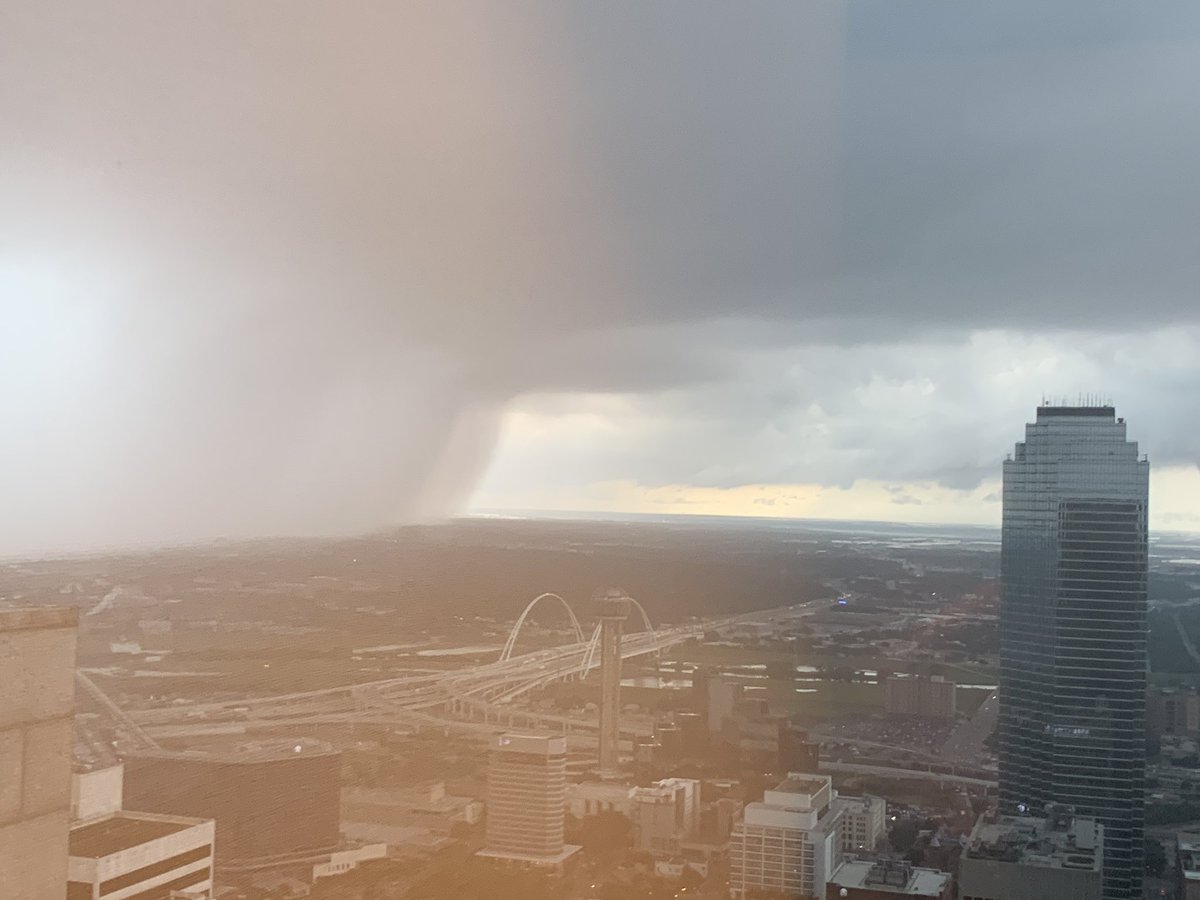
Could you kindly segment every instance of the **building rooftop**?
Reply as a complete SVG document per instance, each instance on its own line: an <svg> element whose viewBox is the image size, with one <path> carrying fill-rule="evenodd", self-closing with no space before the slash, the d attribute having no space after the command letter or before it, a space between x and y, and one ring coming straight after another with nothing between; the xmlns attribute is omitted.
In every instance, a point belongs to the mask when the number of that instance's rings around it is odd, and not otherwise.
<svg viewBox="0 0 1200 900"><path fill-rule="evenodd" d="M552 856L539 856L502 851L485 848L478 851L475 855L479 857L511 862L526 863L536 865L549 866L560 865L567 859L581 850L581 846L568 844L558 853Z"/></svg>
<svg viewBox="0 0 1200 900"><path fill-rule="evenodd" d="M1103 827L1092 818L1076 817L1066 807L1049 807L1046 818L1003 816L988 813L981 817L971 836L963 857L1039 867L1100 871L1102 865Z"/></svg>
<svg viewBox="0 0 1200 900"><path fill-rule="evenodd" d="M497 736L494 740L492 745L493 749L519 753L538 754L548 756L558 756L566 753L566 742L564 738L558 736L539 734L525 734L513 732L508 732Z"/></svg>
<svg viewBox="0 0 1200 900"><path fill-rule="evenodd" d="M1049 417L1100 417L1111 419L1115 418L1115 408L1109 405L1095 406L1080 405L1076 406L1062 405L1042 405L1037 408L1037 415L1038 419Z"/></svg>
<svg viewBox="0 0 1200 900"><path fill-rule="evenodd" d="M792 774L771 790L778 792L801 794L814 794L827 786L828 781L820 778L799 776Z"/></svg>
<svg viewBox="0 0 1200 900"><path fill-rule="evenodd" d="M1184 880L1200 882L1200 833L1179 832L1177 836L1177 855Z"/></svg>
<svg viewBox="0 0 1200 900"><path fill-rule="evenodd" d="M931 869L917 868L904 861L894 861L848 860L838 867L829 882L838 887L867 889L880 893L890 893L898 896L929 897L937 898L942 896L951 877L949 873Z"/></svg>
<svg viewBox="0 0 1200 900"><path fill-rule="evenodd" d="M71 829L69 839L69 856L98 859L189 829L210 820L143 813L121 812L107 818Z"/></svg>
<svg viewBox="0 0 1200 900"><path fill-rule="evenodd" d="M78 625L79 611L76 607L21 607L17 608L0 609L0 632L35 629L74 627Z"/></svg>

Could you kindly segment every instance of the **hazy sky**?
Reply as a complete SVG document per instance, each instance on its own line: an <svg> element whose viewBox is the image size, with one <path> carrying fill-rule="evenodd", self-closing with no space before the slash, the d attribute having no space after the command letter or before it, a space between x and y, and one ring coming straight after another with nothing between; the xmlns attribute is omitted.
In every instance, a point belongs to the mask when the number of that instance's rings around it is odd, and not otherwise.
<svg viewBox="0 0 1200 900"><path fill-rule="evenodd" d="M0 553L251 534L341 532L470 508L634 510L998 522L998 466L1043 395L1110 396L1153 462L1152 524L1200 531L1200 92L1200 7L1191 2L824 3L346 2L95 3L9 0L0 9Z"/></svg>

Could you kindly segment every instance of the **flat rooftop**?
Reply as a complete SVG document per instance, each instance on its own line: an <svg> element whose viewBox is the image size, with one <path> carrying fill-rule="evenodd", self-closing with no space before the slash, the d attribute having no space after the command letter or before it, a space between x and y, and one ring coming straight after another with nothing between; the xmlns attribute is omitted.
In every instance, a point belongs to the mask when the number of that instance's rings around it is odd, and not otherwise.
<svg viewBox="0 0 1200 900"><path fill-rule="evenodd" d="M102 820L73 828L69 836L69 856L98 859L165 837L182 832L201 824L207 820L145 814L133 814L121 812Z"/></svg>
<svg viewBox="0 0 1200 900"><path fill-rule="evenodd" d="M1184 880L1191 882L1200 881L1200 833L1190 832L1179 832L1177 836L1177 851L1180 867Z"/></svg>
<svg viewBox="0 0 1200 900"><path fill-rule="evenodd" d="M903 884L889 882L883 879L884 874L880 869L880 864L870 860L850 860L843 863L835 872L829 882L839 887L867 889L875 892L916 897L941 897L951 877L949 873L931 869L897 866L893 868L893 874L902 872Z"/></svg>
<svg viewBox="0 0 1200 900"><path fill-rule="evenodd" d="M1097 406L1091 406L1081 405L1077 406L1063 405L1042 405L1037 408L1037 415L1039 419L1046 417L1094 417L1111 419L1115 417L1115 408L1109 405Z"/></svg>
<svg viewBox="0 0 1200 900"><path fill-rule="evenodd" d="M819 778L804 778L788 777L771 790L778 792L801 794L815 794L828 785L826 780Z"/></svg>
<svg viewBox="0 0 1200 900"><path fill-rule="evenodd" d="M78 623L79 611L77 607L19 607L0 609L0 632L35 629L76 627Z"/></svg>
<svg viewBox="0 0 1200 900"><path fill-rule="evenodd" d="M560 865L576 853L581 850L580 845L564 845L563 850L553 856L538 856L501 851L485 848L477 851L476 856L484 858L535 865L548 866Z"/></svg>
<svg viewBox="0 0 1200 900"><path fill-rule="evenodd" d="M977 824L964 851L964 858L1007 863L1019 863L1025 866L1099 871L1102 866L1103 827L1090 818L1071 816L1060 811L1050 818L984 815Z"/></svg>

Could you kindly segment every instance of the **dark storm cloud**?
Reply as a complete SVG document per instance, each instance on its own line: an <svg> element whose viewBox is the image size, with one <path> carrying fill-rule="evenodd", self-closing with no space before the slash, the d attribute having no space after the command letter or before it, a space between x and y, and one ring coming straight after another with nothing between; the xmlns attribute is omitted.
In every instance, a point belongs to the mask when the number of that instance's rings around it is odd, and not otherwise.
<svg viewBox="0 0 1200 900"><path fill-rule="evenodd" d="M710 449L698 484L786 477L845 484L861 471L899 478L929 471L965 483L991 463L972 450L898 464L861 394L836 372L837 346L959 339L976 327L1130 329L1194 320L1200 182L1190 176L1200 143L1196 13L1190 7L795 3L659 3L617 7L579 2L94 4L13 0L0 13L0 298L5 316L0 409L13 424L0 448L9 525L0 546L61 546L244 533L345 530L455 507L486 463L505 402L527 392L632 392L679 413L677 435ZM763 421L763 449L742 460L722 457L710 434L749 419ZM786 348L823 349L834 369L799 377ZM670 460L629 450L627 477L655 479ZM796 441L822 427L820 439L841 454L833 464ZM760 353L784 368L762 372Z"/></svg>

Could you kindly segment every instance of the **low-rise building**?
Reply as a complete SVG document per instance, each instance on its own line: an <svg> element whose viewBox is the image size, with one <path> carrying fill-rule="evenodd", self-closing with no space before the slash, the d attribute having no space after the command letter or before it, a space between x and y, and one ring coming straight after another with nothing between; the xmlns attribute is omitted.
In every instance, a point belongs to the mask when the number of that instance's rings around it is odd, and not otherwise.
<svg viewBox="0 0 1200 900"><path fill-rule="evenodd" d="M1184 690L1172 688L1158 688L1149 692L1147 699L1147 728L1150 733L1158 736L1169 735L1194 735L1200 732L1200 695L1194 690Z"/></svg>
<svg viewBox="0 0 1200 900"><path fill-rule="evenodd" d="M678 854L682 843L697 833L700 823L700 782L690 779L673 778L656 782L648 787L635 788L632 796L634 822L638 847L653 854L673 856Z"/></svg>
<svg viewBox="0 0 1200 900"><path fill-rule="evenodd" d="M631 817L633 811L635 788L631 786L616 784L608 782L582 782L575 784L568 784L566 788L566 811L577 819L606 812L614 812Z"/></svg>
<svg viewBox="0 0 1200 900"><path fill-rule="evenodd" d="M1074 816L1067 807L1051 806L1045 818L1000 816L993 812L985 813L977 823L959 861L959 892L961 900L1100 900L1103 863L1103 826L1091 818Z"/></svg>
<svg viewBox="0 0 1200 900"><path fill-rule="evenodd" d="M447 833L459 822L473 826L482 820L484 804L476 798L452 795L446 792L444 782L431 782L412 789L342 788L340 795L340 816L342 821L358 822L402 826L418 826Z"/></svg>
<svg viewBox="0 0 1200 900"><path fill-rule="evenodd" d="M841 864L830 879L825 894L826 900L898 900L902 898L922 898L926 900L952 900L952 877L949 873L927 868L918 868L903 860L847 860Z"/></svg>
<svg viewBox="0 0 1200 900"><path fill-rule="evenodd" d="M1176 835L1176 873L1178 884L1178 895L1181 900L1200 900L1200 834L1182 832Z"/></svg>
<svg viewBox="0 0 1200 900"><path fill-rule="evenodd" d="M763 801L748 804L734 827L730 842L730 894L736 900L770 892L805 900L825 897L828 879L842 860L840 825L841 811L835 803L837 795L828 776L792 773L775 788L765 792Z"/></svg>
<svg viewBox="0 0 1200 900"><path fill-rule="evenodd" d="M881 797L866 795L862 797L851 797L838 794L837 802L842 811L841 826L842 846L843 852L848 854L872 852L886 832L886 801Z"/></svg>
<svg viewBox="0 0 1200 900"><path fill-rule="evenodd" d="M956 685L940 676L933 677L892 675L885 681L885 711L890 714L937 718L953 718L956 714Z"/></svg>
<svg viewBox="0 0 1200 900"><path fill-rule="evenodd" d="M67 900L96 900L100 898L167 897L176 892L204 897L212 890L215 824L213 820L131 812L119 812L73 826L69 836Z"/></svg>

